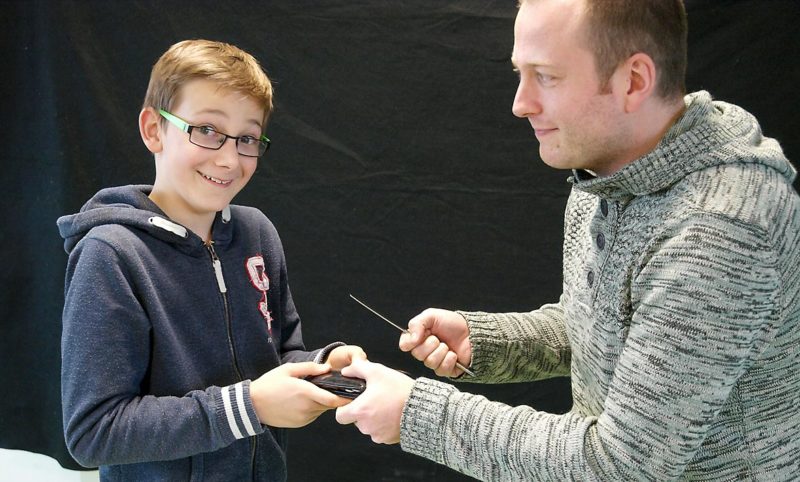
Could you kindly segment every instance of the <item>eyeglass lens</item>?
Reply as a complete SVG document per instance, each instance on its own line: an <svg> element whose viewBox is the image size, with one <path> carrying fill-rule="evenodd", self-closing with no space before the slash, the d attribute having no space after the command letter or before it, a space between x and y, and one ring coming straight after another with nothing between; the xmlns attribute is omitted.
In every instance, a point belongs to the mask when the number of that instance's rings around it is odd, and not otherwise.
<svg viewBox="0 0 800 482"><path fill-rule="evenodd" d="M193 144L210 149L219 150L229 136L219 132L208 126L193 126L190 132L190 140ZM245 156L254 157L261 157L269 146L268 143L250 136L245 136L238 138L234 138L236 143L238 153Z"/></svg>

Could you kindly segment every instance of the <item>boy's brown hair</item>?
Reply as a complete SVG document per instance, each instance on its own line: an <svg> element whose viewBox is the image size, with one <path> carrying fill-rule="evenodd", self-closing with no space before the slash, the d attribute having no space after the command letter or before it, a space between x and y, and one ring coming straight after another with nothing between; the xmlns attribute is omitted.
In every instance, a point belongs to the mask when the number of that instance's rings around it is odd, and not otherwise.
<svg viewBox="0 0 800 482"><path fill-rule="evenodd" d="M172 45L159 59L153 67L144 101L143 108L149 107L171 111L178 101L182 86L189 81L200 79L210 80L223 89L242 93L256 100L264 108L264 117L262 125L266 125L266 121L273 108L272 99L273 91L271 82L255 58L237 47L223 42L204 40L185 40Z"/></svg>

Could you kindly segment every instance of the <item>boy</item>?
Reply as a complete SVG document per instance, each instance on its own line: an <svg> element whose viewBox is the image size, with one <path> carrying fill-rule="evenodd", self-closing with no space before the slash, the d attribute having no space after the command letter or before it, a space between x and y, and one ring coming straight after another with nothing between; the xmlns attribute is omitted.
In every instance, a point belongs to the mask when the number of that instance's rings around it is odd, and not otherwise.
<svg viewBox="0 0 800 482"><path fill-rule="evenodd" d="M66 278L62 346L62 399L66 442L73 457L85 466L100 466L101 480L286 480L286 428L303 426L345 401L301 378L348 366L353 359L367 358L360 348L337 342L315 352L304 351L299 320L287 283L285 260L279 238L271 222L257 209L228 204L249 180L270 142L262 133L272 108L272 86L254 57L229 44L194 39L173 45L155 64L139 121L142 140L155 157L156 175L154 186L126 186L101 190L77 213L57 220L69 257Z"/></svg>

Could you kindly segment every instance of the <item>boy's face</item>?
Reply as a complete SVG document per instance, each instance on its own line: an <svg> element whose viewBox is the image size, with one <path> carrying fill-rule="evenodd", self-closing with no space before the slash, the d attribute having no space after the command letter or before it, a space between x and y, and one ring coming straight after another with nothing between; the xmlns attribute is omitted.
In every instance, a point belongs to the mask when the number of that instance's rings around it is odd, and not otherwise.
<svg viewBox="0 0 800 482"><path fill-rule="evenodd" d="M227 139L218 151L191 144L188 134L171 123L159 122L161 133L161 150L156 153L156 178L151 196L158 206L173 219L189 226L212 221L215 213L224 209L251 178L256 168L258 159L239 155L235 139ZM205 80L196 80L186 84L181 88L177 104L173 106L171 113L193 126L211 126L218 132L237 137L247 135L258 138L262 135L264 110L254 99L237 92L219 89L216 83Z"/></svg>

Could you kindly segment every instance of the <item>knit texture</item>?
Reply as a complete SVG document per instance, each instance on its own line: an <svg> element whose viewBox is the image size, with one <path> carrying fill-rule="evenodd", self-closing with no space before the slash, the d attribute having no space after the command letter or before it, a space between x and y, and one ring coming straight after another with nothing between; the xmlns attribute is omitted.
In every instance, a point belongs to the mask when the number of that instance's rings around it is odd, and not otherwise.
<svg viewBox="0 0 800 482"><path fill-rule="evenodd" d="M720 480L796 480L800 475L800 328L800 199L791 184L796 174L775 140L763 137L755 118L737 106L713 101L705 91L686 96L687 110L653 151L609 177L588 179L577 172L565 216L563 291L559 302L528 313L466 313L473 353L474 381L490 383L527 381L570 374L574 404L568 414L547 414L525 406L512 407L458 391L450 385L424 378L417 381L402 416L401 439L402 448L483 480Z"/></svg>

